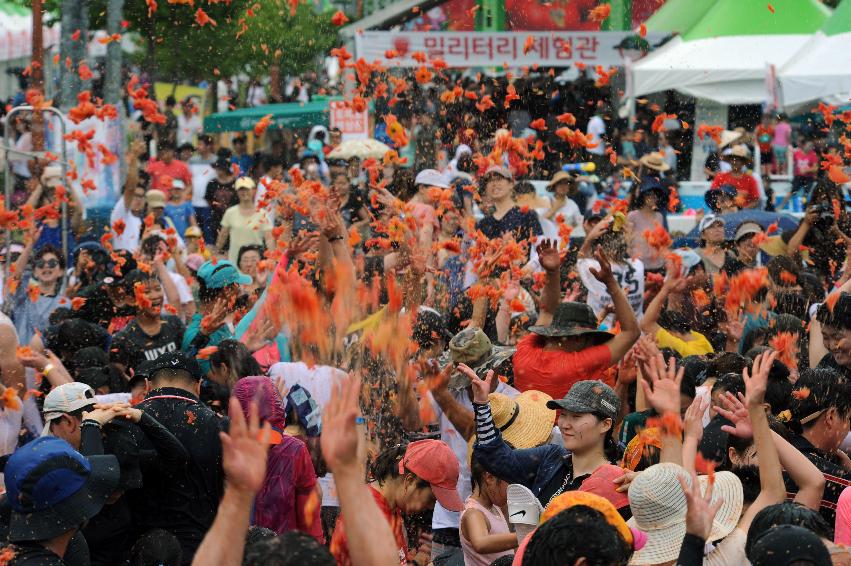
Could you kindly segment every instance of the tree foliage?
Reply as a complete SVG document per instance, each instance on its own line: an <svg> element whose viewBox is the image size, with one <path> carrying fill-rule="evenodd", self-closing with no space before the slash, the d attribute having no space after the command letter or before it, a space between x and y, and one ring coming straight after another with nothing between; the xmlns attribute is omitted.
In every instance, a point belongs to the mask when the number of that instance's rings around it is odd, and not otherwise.
<svg viewBox="0 0 851 566"><path fill-rule="evenodd" d="M244 71L255 76L268 73L269 66L277 64L283 73L298 73L311 69L317 56L329 51L338 42L337 29L330 23L332 12L316 13L311 2L299 2L293 14L290 0L221 0L217 1L183 0L156 0L156 9L151 11L147 0L125 0L123 18L128 23L127 32L135 32L140 38L140 52L135 56L142 67L158 80L195 82L212 79L215 75L228 76ZM104 29L108 0L88 0L91 30ZM84 4L79 0L45 0L46 11L53 19L57 19L61 9L71 3ZM200 25L195 16L200 7L217 25ZM27 5L30 0L14 0Z"/></svg>
<svg viewBox="0 0 851 566"><path fill-rule="evenodd" d="M256 3L260 6L240 42L245 52L242 58L246 63L246 70L253 75L268 75L268 68L276 64L284 74L296 74L312 69L317 56L327 52L338 43L337 28L331 24L332 12L316 13L309 3L300 3L293 15L288 0L261 0Z"/></svg>

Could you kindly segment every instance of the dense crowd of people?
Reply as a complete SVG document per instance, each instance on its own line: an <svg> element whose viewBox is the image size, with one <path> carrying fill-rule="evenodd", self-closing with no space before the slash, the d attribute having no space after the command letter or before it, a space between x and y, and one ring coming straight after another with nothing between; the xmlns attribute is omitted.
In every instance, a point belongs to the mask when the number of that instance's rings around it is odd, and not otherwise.
<svg viewBox="0 0 851 566"><path fill-rule="evenodd" d="M792 130L786 117L765 116L756 129L714 143L705 171L711 183L693 235L670 234L668 217L681 208L676 190L685 122L665 126L646 108L633 129L613 119L609 102L589 78L559 85L545 76L439 82L429 89L396 77L394 104L376 95L376 137L392 148L382 158L334 153L345 145L338 130L318 126L302 139L285 132L268 132L269 149L253 153L244 135L225 140L201 133L189 102L168 101L159 124L143 119L125 155L127 174L105 235L93 237L59 167L16 157L13 199L0 218L13 237L3 244L3 313L0 317L0 452L5 495L0 504L1 561L15 565L341 564L530 565L851 564L851 263L851 231L841 176L846 139ZM777 205L770 179L789 167L794 168L791 197ZM31 143L26 116L17 121L18 148ZM771 212L789 202L801 204L801 219ZM595 172L562 170L562 163L594 162ZM72 221L60 223L63 202Z"/></svg>

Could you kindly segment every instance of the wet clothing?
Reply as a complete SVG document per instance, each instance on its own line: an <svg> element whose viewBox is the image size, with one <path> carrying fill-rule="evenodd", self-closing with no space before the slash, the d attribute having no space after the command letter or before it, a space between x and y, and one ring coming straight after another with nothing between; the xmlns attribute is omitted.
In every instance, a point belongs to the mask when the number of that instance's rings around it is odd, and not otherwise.
<svg viewBox="0 0 851 566"><path fill-rule="evenodd" d="M197 549L213 522L224 491L224 475L222 467L222 449L219 432L227 429L230 421L219 416L200 401L195 394L181 388L163 387L150 391L137 407L150 414L175 436L189 452L189 465L178 467L164 462L145 468L143 488L133 493L132 507L137 514L134 519L140 534L152 528L162 528L174 534L180 542L183 549L183 564L190 564ZM142 450L152 448L149 441L141 445Z"/></svg>

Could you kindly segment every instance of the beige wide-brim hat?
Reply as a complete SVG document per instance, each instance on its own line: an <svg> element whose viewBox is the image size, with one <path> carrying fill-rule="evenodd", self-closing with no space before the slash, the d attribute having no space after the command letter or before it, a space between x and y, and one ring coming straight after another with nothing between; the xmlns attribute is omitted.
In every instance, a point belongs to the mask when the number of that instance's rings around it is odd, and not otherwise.
<svg viewBox="0 0 851 566"><path fill-rule="evenodd" d="M647 154L646 154L639 159L640 164L649 169L661 172L667 171L671 168L664 160L663 155L659 152L652 152Z"/></svg>
<svg viewBox="0 0 851 566"><path fill-rule="evenodd" d="M678 556L686 531L686 498L678 479L679 475L686 478L691 486L691 478L682 466L670 463L653 465L640 473L631 484L628 492L633 516L626 524L647 533L647 543L632 555L629 565L653 565L675 560ZM731 533L740 518L743 501L743 489L740 481L732 472L717 472L715 476L713 502L723 497L723 503L717 514L709 537L710 541L719 540ZM709 476L702 476L697 479L701 484L701 491L705 491Z"/></svg>
<svg viewBox="0 0 851 566"><path fill-rule="evenodd" d="M528 390L513 399L502 393L493 393L489 394L489 400L494 426L499 429L503 440L516 449L525 449L537 447L547 443L551 437L556 417L556 411L547 408L547 403L553 399L548 394L535 390ZM468 443L468 462L471 458L473 446L476 439L475 434Z"/></svg>

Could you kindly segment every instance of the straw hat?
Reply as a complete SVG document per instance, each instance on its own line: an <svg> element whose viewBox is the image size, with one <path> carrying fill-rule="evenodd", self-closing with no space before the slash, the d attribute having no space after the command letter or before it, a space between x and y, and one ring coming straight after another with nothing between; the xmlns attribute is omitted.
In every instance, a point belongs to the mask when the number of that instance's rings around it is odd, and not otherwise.
<svg viewBox="0 0 851 566"><path fill-rule="evenodd" d="M764 252L771 256L787 255L787 243L783 241L782 236L771 236L767 238L759 244L759 248Z"/></svg>
<svg viewBox="0 0 851 566"><path fill-rule="evenodd" d="M733 146L730 150L724 152L723 159L728 161L733 158L739 158L744 160L748 163L751 159L751 155L750 152L746 146L742 144L738 144Z"/></svg>
<svg viewBox="0 0 851 566"><path fill-rule="evenodd" d="M573 183L576 181L576 177L572 174L568 172L564 171L558 171L551 179L547 186L547 190L554 193L555 186L562 182L566 182Z"/></svg>
<svg viewBox="0 0 851 566"><path fill-rule="evenodd" d="M634 516L626 523L632 527L636 527L647 534L647 544L633 555L630 565L649 565L667 562L677 559L686 530L685 518L687 509L686 498L678 479L682 475L691 486L691 479L683 467L670 463L662 463L650 467L638 475L629 488L630 507ZM741 483L732 472L717 472L715 476L713 501L723 497L723 503L715 518L709 540L718 540L728 535L735 528L741 514L743 495ZM708 481L708 476L700 476L699 481L704 492Z"/></svg>
<svg viewBox="0 0 851 566"><path fill-rule="evenodd" d="M663 155L659 152L652 152L647 154L646 154L639 159L640 164L649 169L661 172L667 171L671 168L664 160Z"/></svg>
<svg viewBox="0 0 851 566"><path fill-rule="evenodd" d="M546 443L551 437L556 416L556 411L547 408L547 403L553 398L542 392L534 390L528 390L513 399L504 394L492 392L489 396L489 402L494 424L501 434L502 439L516 449L525 449L540 446ZM472 455L472 447L477 437L473 436L469 442L469 452L468 457Z"/></svg>

